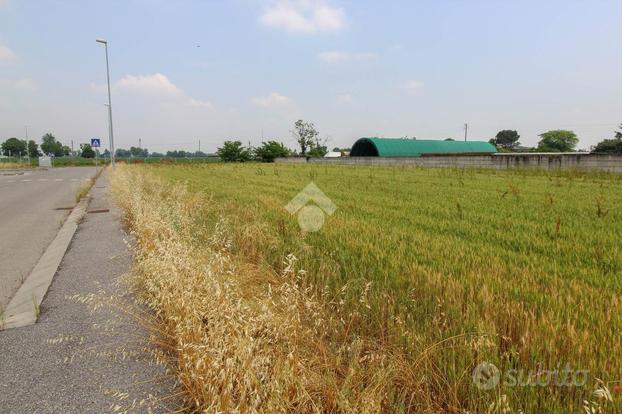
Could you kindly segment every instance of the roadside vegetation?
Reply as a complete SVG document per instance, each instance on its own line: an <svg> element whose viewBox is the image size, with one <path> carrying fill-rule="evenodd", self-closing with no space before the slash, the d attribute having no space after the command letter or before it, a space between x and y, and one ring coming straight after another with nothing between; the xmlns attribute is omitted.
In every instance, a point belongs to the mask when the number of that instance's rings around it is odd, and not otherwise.
<svg viewBox="0 0 622 414"><path fill-rule="evenodd" d="M113 191L137 240L134 279L137 292L157 315L172 368L177 372L191 411L320 412L600 412L622 410L620 398L622 307L622 211L622 176L601 173L502 171L263 164L209 164L193 166L120 166L112 179ZM313 180L338 207L318 233L303 233L284 205ZM491 390L478 390L470 376L474 368L484 361L494 364L503 374L515 369L528 386L514 386L503 381ZM554 370L588 371L583 386L532 385Z"/></svg>
<svg viewBox="0 0 622 414"><path fill-rule="evenodd" d="M30 164L26 162L14 162L10 161L12 162L0 162L0 170L11 170L18 169L31 168L31 164Z"/></svg>

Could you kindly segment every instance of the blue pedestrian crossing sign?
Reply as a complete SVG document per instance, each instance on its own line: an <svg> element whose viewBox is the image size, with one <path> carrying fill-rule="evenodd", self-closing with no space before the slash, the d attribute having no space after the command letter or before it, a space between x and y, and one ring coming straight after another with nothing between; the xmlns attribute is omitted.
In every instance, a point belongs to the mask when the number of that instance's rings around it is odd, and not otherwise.
<svg viewBox="0 0 622 414"><path fill-rule="evenodd" d="M91 138L91 147L98 148L100 147L100 138Z"/></svg>

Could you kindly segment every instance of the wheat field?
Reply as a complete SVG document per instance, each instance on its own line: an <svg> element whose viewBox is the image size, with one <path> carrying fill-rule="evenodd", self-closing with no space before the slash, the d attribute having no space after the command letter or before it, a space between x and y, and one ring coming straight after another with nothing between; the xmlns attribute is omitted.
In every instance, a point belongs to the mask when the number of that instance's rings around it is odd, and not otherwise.
<svg viewBox="0 0 622 414"><path fill-rule="evenodd" d="M190 166L119 166L112 179L112 189L137 240L134 284L141 299L152 308L161 325L162 345L170 349L171 365L181 380L189 411L226 412L620 412L622 369L622 190L622 176L596 173L479 170L271 164L213 164ZM302 232L295 217L284 208L288 202L313 181L337 207L318 232ZM478 389L471 373L482 361L495 365L502 379L490 389ZM550 373L565 370L583 375L581 384L556 384Z"/></svg>

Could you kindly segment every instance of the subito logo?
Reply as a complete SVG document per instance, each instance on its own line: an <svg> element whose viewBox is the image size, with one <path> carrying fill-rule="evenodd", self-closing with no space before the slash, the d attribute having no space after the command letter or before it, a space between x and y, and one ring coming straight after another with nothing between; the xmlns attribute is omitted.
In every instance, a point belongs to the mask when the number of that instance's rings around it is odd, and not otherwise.
<svg viewBox="0 0 622 414"><path fill-rule="evenodd" d="M483 362L474 368L472 375L472 379L474 384L478 389L483 390L490 390L496 387L499 383L501 374L498 368L494 364L487 362Z"/></svg>
<svg viewBox="0 0 622 414"><path fill-rule="evenodd" d="M333 202L323 193L315 183L311 182L288 203L284 208L291 214L297 214L298 224L303 231L310 232L315 232L321 229L324 223L325 215L332 215L337 208ZM309 204L310 201L314 204Z"/></svg>

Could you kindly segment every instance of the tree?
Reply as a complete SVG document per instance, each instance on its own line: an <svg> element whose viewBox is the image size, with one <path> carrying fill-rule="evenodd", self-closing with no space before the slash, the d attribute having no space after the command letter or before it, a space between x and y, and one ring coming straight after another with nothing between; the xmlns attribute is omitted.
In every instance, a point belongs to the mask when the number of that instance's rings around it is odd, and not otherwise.
<svg viewBox="0 0 622 414"><path fill-rule="evenodd" d="M299 120L295 122L295 128L292 133L299 145L301 150L300 153L303 157L306 155L308 150L313 146L316 141L319 134L315 127L313 123L305 122L303 120Z"/></svg>
<svg viewBox="0 0 622 414"><path fill-rule="evenodd" d="M191 155L192 154L183 150L176 150L174 151L167 151L166 155L167 157L176 158L185 158Z"/></svg>
<svg viewBox="0 0 622 414"><path fill-rule="evenodd" d="M7 156L22 156L26 155L27 148L26 141L21 140L13 137L5 141L1 146L3 154Z"/></svg>
<svg viewBox="0 0 622 414"><path fill-rule="evenodd" d="M244 147L240 141L225 141L222 147L218 148L216 153L223 161L228 162L242 162L247 161L251 159L252 149Z"/></svg>
<svg viewBox="0 0 622 414"><path fill-rule="evenodd" d="M120 158L125 158L130 157L131 154L130 151L129 151L125 149L119 148L115 150L115 157Z"/></svg>
<svg viewBox="0 0 622 414"><path fill-rule="evenodd" d="M136 157L148 157L148 150L143 148L138 147L134 147L132 146L129 151L130 151L131 156Z"/></svg>
<svg viewBox="0 0 622 414"><path fill-rule="evenodd" d="M281 143L274 141L269 141L267 142L262 142L261 146L255 149L255 156L262 161L267 162L273 162L275 158L280 157L284 157L288 156L290 151Z"/></svg>
<svg viewBox="0 0 622 414"><path fill-rule="evenodd" d="M81 144L80 147L81 148L81 152L80 156L84 158L95 158L95 152L92 148L90 144Z"/></svg>
<svg viewBox="0 0 622 414"><path fill-rule="evenodd" d="M110 158L110 151L106 148L103 152L102 154L102 158Z"/></svg>
<svg viewBox="0 0 622 414"><path fill-rule="evenodd" d="M31 157L35 158L40 156L41 154L39 150L38 145L34 140L29 140L27 145L28 149L28 155Z"/></svg>
<svg viewBox="0 0 622 414"><path fill-rule="evenodd" d="M57 141L55 137L51 133L47 133L42 137L42 141L41 148L42 152L47 155L61 156L65 154L65 152L61 143Z"/></svg>
<svg viewBox="0 0 622 414"><path fill-rule="evenodd" d="M622 131L615 131L614 134L615 134L613 139L606 139L597 144L593 151L597 153L616 154L622 154ZM622 130L622 123L619 128Z"/></svg>
<svg viewBox="0 0 622 414"><path fill-rule="evenodd" d="M544 152L569 152L574 150L579 141L579 140L574 132L569 130L553 130L540 134L541 139L538 145L537 151Z"/></svg>
<svg viewBox="0 0 622 414"><path fill-rule="evenodd" d="M488 141L492 144L505 149L510 149L514 148L520 144L518 141L521 136L514 130L502 130L497 133L495 138Z"/></svg>
<svg viewBox="0 0 622 414"><path fill-rule="evenodd" d="M308 150L307 155L310 157L315 157L320 158L325 156L328 152L326 145L322 145L318 142L314 142L311 148Z"/></svg>

